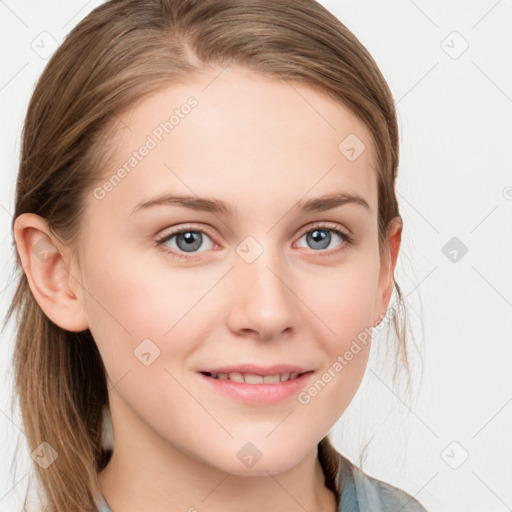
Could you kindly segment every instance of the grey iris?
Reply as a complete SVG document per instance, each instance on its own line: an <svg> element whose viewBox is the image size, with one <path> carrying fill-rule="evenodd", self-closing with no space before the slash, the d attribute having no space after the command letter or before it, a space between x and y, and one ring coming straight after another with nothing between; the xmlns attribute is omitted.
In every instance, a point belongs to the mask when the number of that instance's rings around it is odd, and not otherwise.
<svg viewBox="0 0 512 512"><path fill-rule="evenodd" d="M179 248L184 251L191 252L196 250L201 247L202 239L202 233L187 231L187 232L176 234L176 243ZM180 244L180 241L184 241L184 244Z"/></svg>
<svg viewBox="0 0 512 512"><path fill-rule="evenodd" d="M307 238L308 244L312 239L314 243L320 243L320 246L314 247L311 248L324 249L329 246L331 239L331 235L329 231L317 229L307 234Z"/></svg>

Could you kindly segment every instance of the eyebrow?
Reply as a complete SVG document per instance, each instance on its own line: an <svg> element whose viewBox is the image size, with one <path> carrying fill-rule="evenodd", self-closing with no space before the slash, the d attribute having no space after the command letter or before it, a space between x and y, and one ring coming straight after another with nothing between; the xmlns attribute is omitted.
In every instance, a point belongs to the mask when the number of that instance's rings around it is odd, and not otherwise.
<svg viewBox="0 0 512 512"><path fill-rule="evenodd" d="M157 206L181 206L189 209L217 214L233 215L233 210L230 205L221 200L210 198L202 198L195 196L184 196L164 194L159 196L142 201L135 206L130 213L130 215L142 210ZM368 203L363 197L353 194L341 192L337 192L306 200L300 200L294 205L293 210L306 213L327 211L348 204L357 204L363 207L370 213L371 209Z"/></svg>

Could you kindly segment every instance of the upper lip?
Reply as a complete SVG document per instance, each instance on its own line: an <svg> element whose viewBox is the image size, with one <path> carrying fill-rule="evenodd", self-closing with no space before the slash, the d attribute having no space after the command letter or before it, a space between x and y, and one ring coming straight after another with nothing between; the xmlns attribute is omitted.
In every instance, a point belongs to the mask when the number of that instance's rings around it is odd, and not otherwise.
<svg viewBox="0 0 512 512"><path fill-rule="evenodd" d="M265 376L288 373L297 373L299 374L312 371L310 368L287 364L283 364L268 366L260 366L252 364L237 364L239 365L234 365L218 367L213 367L200 370L200 373L238 373L251 374Z"/></svg>

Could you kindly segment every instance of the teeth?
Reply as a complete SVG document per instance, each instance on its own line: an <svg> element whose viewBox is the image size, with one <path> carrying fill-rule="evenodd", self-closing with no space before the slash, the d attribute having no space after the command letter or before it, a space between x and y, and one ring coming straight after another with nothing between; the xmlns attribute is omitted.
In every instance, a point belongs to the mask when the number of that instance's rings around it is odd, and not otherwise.
<svg viewBox="0 0 512 512"><path fill-rule="evenodd" d="M244 382L244 378L243 374L237 372L233 372L228 374L229 380L230 380L237 382Z"/></svg>
<svg viewBox="0 0 512 512"><path fill-rule="evenodd" d="M266 383L267 384L274 384L294 379L300 374L296 372L264 376L246 373L244 374L237 372L232 372L230 373L212 373L210 377L222 380L230 380L241 383L256 384Z"/></svg>
<svg viewBox="0 0 512 512"><path fill-rule="evenodd" d="M252 384L259 384L263 383L264 379L263 376L250 374L245 374L243 377L245 381L245 383Z"/></svg>

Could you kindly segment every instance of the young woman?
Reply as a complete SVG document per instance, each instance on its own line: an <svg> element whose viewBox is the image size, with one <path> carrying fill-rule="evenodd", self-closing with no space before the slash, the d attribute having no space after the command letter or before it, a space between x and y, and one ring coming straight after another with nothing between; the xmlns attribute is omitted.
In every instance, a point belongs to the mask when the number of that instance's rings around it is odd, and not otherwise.
<svg viewBox="0 0 512 512"><path fill-rule="evenodd" d="M398 134L393 98L373 59L350 31L315 0L115 0L102 4L77 25L51 58L34 91L25 122L12 232L21 276L8 316L19 313L15 359L16 383L26 434L49 511L92 510L127 512L265 510L288 511L425 511L418 501L404 491L369 476L334 449L326 435L349 405L364 375L372 337L367 334L384 320L393 290L402 298L394 276L403 226L394 189L398 163ZM407 365L405 339L394 315L402 363ZM106 443L106 425L111 417L113 442Z"/></svg>

